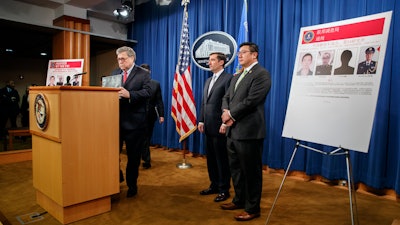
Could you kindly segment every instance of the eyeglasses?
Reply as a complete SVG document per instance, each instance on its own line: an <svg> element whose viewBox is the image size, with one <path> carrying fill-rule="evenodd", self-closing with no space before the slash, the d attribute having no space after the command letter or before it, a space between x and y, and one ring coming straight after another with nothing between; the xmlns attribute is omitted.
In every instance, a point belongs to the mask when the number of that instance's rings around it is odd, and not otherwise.
<svg viewBox="0 0 400 225"><path fill-rule="evenodd" d="M248 52L252 52L250 51L240 51L239 50L238 55L242 55Z"/></svg>
<svg viewBox="0 0 400 225"><path fill-rule="evenodd" d="M121 61L122 62L126 61L129 57L124 57L126 58L117 58L117 61Z"/></svg>

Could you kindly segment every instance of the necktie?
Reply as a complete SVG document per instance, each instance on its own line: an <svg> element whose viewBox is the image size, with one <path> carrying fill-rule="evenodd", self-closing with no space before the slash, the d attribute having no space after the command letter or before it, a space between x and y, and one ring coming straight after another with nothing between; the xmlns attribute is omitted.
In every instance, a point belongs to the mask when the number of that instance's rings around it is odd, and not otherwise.
<svg viewBox="0 0 400 225"><path fill-rule="evenodd" d="M214 85L214 84L216 80L216 75L214 74L209 85L208 91L208 95L209 95L213 85Z"/></svg>
<svg viewBox="0 0 400 225"><path fill-rule="evenodd" d="M125 83L127 79L127 71L124 71L123 76L123 83Z"/></svg>
<svg viewBox="0 0 400 225"><path fill-rule="evenodd" d="M235 92L236 90L238 85L247 73L247 70L244 70L238 79L235 85Z"/></svg>

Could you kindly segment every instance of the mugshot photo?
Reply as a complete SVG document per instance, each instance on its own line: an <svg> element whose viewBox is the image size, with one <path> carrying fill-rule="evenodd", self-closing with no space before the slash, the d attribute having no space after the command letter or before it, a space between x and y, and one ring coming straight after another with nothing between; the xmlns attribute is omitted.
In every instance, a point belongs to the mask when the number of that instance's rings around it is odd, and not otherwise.
<svg viewBox="0 0 400 225"><path fill-rule="evenodd" d="M378 62L380 46L367 46L365 47L360 48L358 65L357 70L357 74L375 74L376 72Z"/></svg>
<svg viewBox="0 0 400 225"><path fill-rule="evenodd" d="M297 70L296 75L301 76L308 76L313 75L313 71L315 64L314 56L312 52L301 52L299 58L297 62L297 67L296 65Z"/></svg>

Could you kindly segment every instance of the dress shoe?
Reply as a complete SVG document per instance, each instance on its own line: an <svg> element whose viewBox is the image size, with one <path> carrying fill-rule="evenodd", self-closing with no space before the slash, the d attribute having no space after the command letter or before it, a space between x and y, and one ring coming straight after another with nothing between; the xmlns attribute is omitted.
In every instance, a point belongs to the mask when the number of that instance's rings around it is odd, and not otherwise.
<svg viewBox="0 0 400 225"><path fill-rule="evenodd" d="M260 213L257 213L251 214L247 212L243 212L241 213L236 215L235 218L238 221L248 221L258 217L260 217Z"/></svg>
<svg viewBox="0 0 400 225"><path fill-rule="evenodd" d="M220 193L215 197L214 201L217 202L219 202L227 200L230 196L230 194L228 193Z"/></svg>
<svg viewBox="0 0 400 225"><path fill-rule="evenodd" d="M200 195L205 195L216 194L219 192L215 189L210 188L200 191Z"/></svg>
<svg viewBox="0 0 400 225"><path fill-rule="evenodd" d="M137 193L137 189L128 189L127 195L127 199L128 198L134 197Z"/></svg>
<svg viewBox="0 0 400 225"><path fill-rule="evenodd" d="M224 210L233 210L238 209L242 209L245 207L237 205L231 202L232 203L226 203L221 205L220 207Z"/></svg>
<svg viewBox="0 0 400 225"><path fill-rule="evenodd" d="M142 166L144 169L148 169L151 168L151 164L146 162L145 161L142 165Z"/></svg>

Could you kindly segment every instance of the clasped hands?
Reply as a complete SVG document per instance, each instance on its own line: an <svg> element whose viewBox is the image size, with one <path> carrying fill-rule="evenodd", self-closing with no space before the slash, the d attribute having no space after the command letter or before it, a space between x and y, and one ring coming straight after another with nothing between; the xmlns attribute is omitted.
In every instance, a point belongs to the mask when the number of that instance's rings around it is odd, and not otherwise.
<svg viewBox="0 0 400 225"><path fill-rule="evenodd" d="M222 134L225 134L226 132L227 127L232 126L232 125L234 122L234 121L231 117L229 111L230 110L224 109L222 114L221 117L223 124L221 124L219 132Z"/></svg>
<svg viewBox="0 0 400 225"><path fill-rule="evenodd" d="M222 121L225 126L232 126L234 122L235 121L231 118L230 113L231 112L227 109L223 109L223 112L221 117Z"/></svg>

